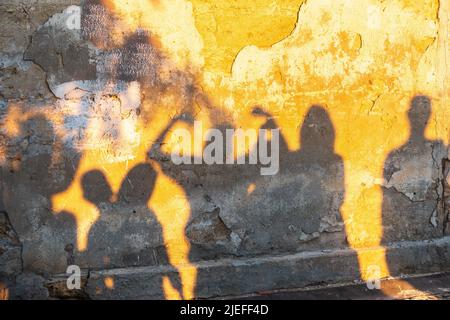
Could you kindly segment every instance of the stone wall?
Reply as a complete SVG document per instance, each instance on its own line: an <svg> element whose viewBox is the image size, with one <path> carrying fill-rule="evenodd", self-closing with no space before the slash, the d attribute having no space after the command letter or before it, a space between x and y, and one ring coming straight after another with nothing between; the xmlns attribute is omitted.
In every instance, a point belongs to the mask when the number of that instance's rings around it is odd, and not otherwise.
<svg viewBox="0 0 450 320"><path fill-rule="evenodd" d="M449 157L448 23L449 1L301 1L239 1L219 3L215 1L67 1L0 1L2 32L0 40L0 153L1 159L0 236L0 297L21 299L46 298L203 298L324 284L448 270L450 266ZM278 174L261 176L262 165L174 164L170 155L181 143L174 134L179 127L194 132L194 120L207 129L280 129ZM83 288L70 292L65 286L66 268L75 264L83 270ZM252 138L236 153L248 156L259 142ZM207 146L206 142L187 156L197 161Z"/></svg>

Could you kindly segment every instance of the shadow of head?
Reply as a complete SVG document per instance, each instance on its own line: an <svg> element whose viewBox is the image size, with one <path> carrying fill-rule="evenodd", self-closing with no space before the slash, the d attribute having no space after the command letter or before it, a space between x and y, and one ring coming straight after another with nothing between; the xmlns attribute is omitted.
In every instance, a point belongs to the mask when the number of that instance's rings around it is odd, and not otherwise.
<svg viewBox="0 0 450 320"><path fill-rule="evenodd" d="M157 174L149 164L140 164L131 169L127 176L123 181L119 193L119 201L142 205L146 205L151 197L155 184Z"/></svg>
<svg viewBox="0 0 450 320"><path fill-rule="evenodd" d="M13 148L9 153L16 159L20 159L20 161L14 161L13 170L10 172L20 171L28 177L28 185L46 196L59 192L67 187L70 183L76 170L71 168L77 167L78 159L73 150L69 150L56 132L52 123L44 114L36 114L20 123L18 137L21 141L21 148L19 152Z"/></svg>
<svg viewBox="0 0 450 320"><path fill-rule="evenodd" d="M323 152L330 153L334 152L335 132L333 124L327 111L322 106L314 105L309 110L306 116L301 129L300 135L301 149L310 153L316 154L322 154Z"/></svg>
<svg viewBox="0 0 450 320"><path fill-rule="evenodd" d="M431 101L429 97L423 95L419 95L414 97L411 102L410 108L408 112L408 116L410 124L411 130L411 137L415 138L419 138L424 137L426 128L431 117L432 110Z"/></svg>
<svg viewBox="0 0 450 320"><path fill-rule="evenodd" d="M87 173L82 177L81 184L83 191L83 195L86 200L98 206L101 203L107 203L111 201L113 194L110 186L105 176L102 171L96 170L92 170Z"/></svg>

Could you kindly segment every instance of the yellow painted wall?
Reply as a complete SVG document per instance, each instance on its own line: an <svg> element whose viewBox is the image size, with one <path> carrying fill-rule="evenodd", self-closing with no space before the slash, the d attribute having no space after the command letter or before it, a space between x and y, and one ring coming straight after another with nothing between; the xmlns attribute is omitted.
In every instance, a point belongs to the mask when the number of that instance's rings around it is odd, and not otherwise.
<svg viewBox="0 0 450 320"><path fill-rule="evenodd" d="M420 94L431 97L433 105L432 120L427 129L427 138L441 140L448 145L450 132L449 75L448 63L450 58L448 21L450 9L448 0L307 0L237 0L227 1L205 0L104 0L105 5L118 17L116 40L119 45L123 36L142 28L149 29L158 38L162 50L172 63L171 68L192 74L200 93L194 99L194 110L198 120L203 120L206 128L228 121L240 128L259 128L264 121L251 114L256 105L273 115L291 151L300 149L299 132L303 119L311 105L320 104L327 110L334 124L336 133L335 151L344 159L346 195L343 212L349 244L355 249L380 246L382 235L381 207L382 203L383 165L389 153L407 141L410 129L406 113L414 96ZM131 160L105 159L105 150L86 150L74 181L69 189L53 198L54 211L71 211L77 219L79 248L85 248L89 230L99 214L83 200L79 181L84 173L95 168L103 170L115 191L133 163L145 161L147 148L175 115L181 111L179 92L166 92L158 102L143 100L143 113L149 115L145 122L137 123L136 130L142 143L134 147ZM191 298L195 284L195 270L188 260L189 244L183 232L190 213L184 191L160 171L155 163L159 176L156 190L149 204L155 211L162 226L171 262L183 271L184 297ZM384 277L389 272L383 255L369 256L362 251L359 256L361 272L364 279L367 266L374 264L381 265ZM91 123L92 131L99 129ZM172 292L168 283L166 292Z"/></svg>

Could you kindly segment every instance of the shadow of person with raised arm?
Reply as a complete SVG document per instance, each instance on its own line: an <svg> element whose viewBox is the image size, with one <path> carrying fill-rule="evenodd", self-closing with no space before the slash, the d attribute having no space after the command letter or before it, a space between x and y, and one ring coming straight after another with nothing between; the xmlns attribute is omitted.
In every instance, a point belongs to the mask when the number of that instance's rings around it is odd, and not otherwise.
<svg viewBox="0 0 450 320"><path fill-rule="evenodd" d="M85 199L95 205L100 213L100 218L93 227L89 236L88 258L89 264L95 268L104 269L116 268L124 265L137 267L142 266L153 266L170 265L163 239L161 226L153 212L148 208L148 202L154 190L156 179L156 173L150 164L142 163L132 168L122 182L116 201L113 201L113 193L103 173L97 170L86 173L82 180L83 191ZM151 279L151 283L145 283L146 298L159 299L164 299L163 280L164 275L168 277L173 287L181 293L181 282L178 272L173 268L169 268L166 273L162 272Z"/></svg>
<svg viewBox="0 0 450 320"><path fill-rule="evenodd" d="M334 127L326 110L320 106L312 106L308 112L302 125L299 138L301 148L297 151L289 151L286 141L282 136L279 143L280 169L279 174L273 177L257 177L257 189L252 193L252 198L256 198L257 207L262 217L267 216L267 221L263 224L271 227L267 229L256 230L255 235L254 243L260 241L256 236L268 233L268 236L258 238L267 238L266 242L259 245L264 246L270 245L275 250L284 250L295 252L305 247L316 249L330 247L348 247L341 212L341 207L345 198L344 169L343 159L334 151L335 135ZM268 129L275 129L279 127L273 118L268 114L257 109L253 113L266 116L268 121L261 128Z"/></svg>
<svg viewBox="0 0 450 320"><path fill-rule="evenodd" d="M260 174L261 163L256 166L237 166L222 179L231 181L232 186L226 203L220 206L222 211L228 210L221 215L240 243L236 254L244 256L267 254L285 254L328 249L348 249L338 258L342 260L334 270L332 266L321 272L311 272L306 279L292 279L292 284L299 287L316 282L324 281L329 283L360 279L359 265L356 253L349 248L341 211L345 196L344 171L344 161L335 151L335 132L333 124L326 110L320 106L312 106L305 117L300 133L300 150L290 152L285 138L281 133L278 141L273 139L273 131L271 141L258 141L258 150L264 142L270 147L276 141L279 145L279 172L274 175L264 176ZM256 272L254 277L246 275L246 280L236 276L219 280L226 282L228 287L239 286L242 281L260 283L262 287L275 287L284 281L283 275L274 274L272 279L261 279ZM197 278L197 289L196 296L201 298L205 293L224 294L210 280L212 276L207 270L200 269ZM253 110L253 115L267 119L260 129L273 130L279 129L276 118L259 107ZM251 189L240 188L251 184ZM210 190L215 186L205 184ZM245 176L245 170L251 173Z"/></svg>
<svg viewBox="0 0 450 320"><path fill-rule="evenodd" d="M221 202L227 199L220 199L217 195L218 190L223 194L232 194L234 189L242 184L247 188L249 183L253 181L259 173L258 165L243 165L219 163L215 162L207 164L203 159L199 159L202 155L190 154L186 162L178 165L170 161L171 155L160 148L168 136L173 133L177 123L182 122L190 126L194 126L194 117L189 113L184 113L169 122L148 152L148 157L160 164L164 174L174 180L184 191L190 206L190 218L185 229L186 237L190 244L189 261L193 263L233 256L238 246L230 229L226 224L221 213L224 207ZM199 267L198 271L194 297L199 298L199 292L215 292L215 288L210 287L210 275ZM224 122L215 125L215 133L225 137L227 130L234 129L231 124ZM216 156L215 152L220 153L220 158L224 161L227 154L226 145L220 143L212 154ZM217 140L217 136L206 142L202 153ZM224 143L226 138L219 138Z"/></svg>
<svg viewBox="0 0 450 320"><path fill-rule="evenodd" d="M440 205L440 188L442 188L442 159L446 159L446 151L443 142L438 140L430 140L426 138L425 131L429 123L432 112L431 98L419 94L412 99L408 115L410 126L410 134L406 143L389 154L384 165L384 180L382 213L383 233L382 244L387 247L386 259L392 276L413 271L399 267L404 264L404 257L395 252L388 249L391 244L406 241L417 241L442 237L444 214ZM414 268L420 268L420 262L414 261L417 266Z"/></svg>

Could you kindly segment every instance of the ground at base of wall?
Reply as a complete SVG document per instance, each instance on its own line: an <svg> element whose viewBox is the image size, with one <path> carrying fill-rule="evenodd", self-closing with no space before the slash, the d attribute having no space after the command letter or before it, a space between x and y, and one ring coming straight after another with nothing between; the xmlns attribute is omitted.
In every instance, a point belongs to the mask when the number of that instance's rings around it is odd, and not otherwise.
<svg viewBox="0 0 450 320"><path fill-rule="evenodd" d="M367 284L351 284L336 286L327 286L304 289L282 290L274 292L260 293L253 295L234 297L227 297L221 299L246 300L450 300L450 273L440 273L438 274L426 275L388 279L381 281L381 289L369 289Z"/></svg>
<svg viewBox="0 0 450 320"><path fill-rule="evenodd" d="M280 256L268 256L238 259L224 259L200 262L196 263L196 285L192 296L198 299L210 299L251 295L263 292L277 292L276 290L294 290L300 288L310 289L317 286L332 285L336 287L340 284L362 284L353 280L361 278L361 267L358 261L358 255L377 257L385 253L390 273L394 277L403 277L403 275L420 275L450 272L450 236L438 239L414 242L402 242L383 247L360 249L357 252L351 249L344 249L328 251L303 252ZM167 298L161 286L163 278L177 279L178 272L171 266L149 266L118 269L100 270L85 270L81 275L80 290L67 290L67 273L47 278L26 272L3 280L0 273L0 295L2 281L6 286L2 291L8 293L10 299L82 299L105 300L159 300ZM367 298L376 299L393 296L388 288L382 292L377 290L368 293ZM405 280L405 287L401 290L414 294L423 290ZM340 295L343 300L352 296L351 291ZM450 282L447 278L446 289L444 293L450 292ZM392 290L398 287L394 285Z"/></svg>

